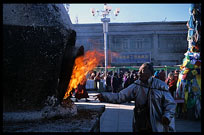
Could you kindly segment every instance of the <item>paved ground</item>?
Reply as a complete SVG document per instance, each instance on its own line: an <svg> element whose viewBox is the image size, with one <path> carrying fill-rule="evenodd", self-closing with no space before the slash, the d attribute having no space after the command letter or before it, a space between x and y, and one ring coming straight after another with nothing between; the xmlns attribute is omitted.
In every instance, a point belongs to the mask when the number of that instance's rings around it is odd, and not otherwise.
<svg viewBox="0 0 204 135"><path fill-rule="evenodd" d="M100 126L101 124L100 131L103 132L132 132L132 121L133 113L134 103L115 104L105 103L101 103L93 98L93 94L94 95L98 94L94 91L88 91L89 95L90 99L89 97L90 102L83 102L86 100L82 99L78 101L80 102L74 102L77 104L90 104L94 105L95 104L97 105L102 104L106 105L106 109L102 116L101 115ZM192 121L188 120L176 119L176 131L179 132L201 132L201 122L199 121Z"/></svg>

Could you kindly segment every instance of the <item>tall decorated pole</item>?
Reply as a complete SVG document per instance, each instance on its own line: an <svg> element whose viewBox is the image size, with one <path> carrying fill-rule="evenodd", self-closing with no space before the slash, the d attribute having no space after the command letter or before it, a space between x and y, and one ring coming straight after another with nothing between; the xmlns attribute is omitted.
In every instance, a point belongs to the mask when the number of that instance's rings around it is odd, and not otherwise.
<svg viewBox="0 0 204 135"><path fill-rule="evenodd" d="M184 105L182 109L182 113L186 113L191 112L188 110L193 110L193 114L195 118L200 118L201 108L200 101L201 103L201 61L200 56L201 36L201 4L191 4L191 6L189 9L190 17L187 23L188 31L187 39L188 43L188 49L186 53L185 52L185 57L181 66L180 67L180 72L177 84L176 97L176 98L180 99L184 99Z"/></svg>

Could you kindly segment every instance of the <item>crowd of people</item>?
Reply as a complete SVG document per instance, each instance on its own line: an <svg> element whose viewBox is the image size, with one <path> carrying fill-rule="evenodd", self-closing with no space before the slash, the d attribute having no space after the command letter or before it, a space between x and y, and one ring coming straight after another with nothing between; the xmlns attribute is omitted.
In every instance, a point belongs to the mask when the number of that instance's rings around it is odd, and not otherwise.
<svg viewBox="0 0 204 135"><path fill-rule="evenodd" d="M125 88L129 86L131 84L136 80L138 79L137 73L136 70L132 70L134 71L129 72L131 71L120 71L119 73L117 72L112 72L114 71L107 72L107 73L106 77L105 74L102 72L91 71L87 76L87 79L94 80L95 82L95 86L97 85L96 84L102 80L103 80L107 81L105 83L105 91L110 92L116 93L120 91L120 90ZM96 87L95 87L95 90L97 90L100 88Z"/></svg>
<svg viewBox="0 0 204 135"><path fill-rule="evenodd" d="M135 82L138 78L138 72L137 70L129 71L122 71L122 70L119 72L115 72L111 71L107 72L107 74L106 79L104 72L96 71L92 71L87 75L87 79L93 80L95 81L95 90L96 90L100 89L96 86L96 84L102 80L104 80L106 81L105 86L105 91L108 92L116 93L123 89L128 87L131 84ZM179 72L177 69L169 72L167 77L165 72L163 69L159 71L155 71L153 77L159 79L163 81L169 86L169 90L173 97L175 98L176 86L178 78Z"/></svg>

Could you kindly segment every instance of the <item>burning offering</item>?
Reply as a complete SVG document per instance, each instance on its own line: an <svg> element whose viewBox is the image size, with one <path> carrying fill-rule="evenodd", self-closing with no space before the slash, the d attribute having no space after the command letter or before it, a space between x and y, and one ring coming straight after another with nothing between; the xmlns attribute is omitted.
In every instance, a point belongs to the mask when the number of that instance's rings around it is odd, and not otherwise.
<svg viewBox="0 0 204 135"><path fill-rule="evenodd" d="M83 85L86 80L85 76L86 76L89 71L93 69L98 65L100 64L101 60L103 60L104 56L105 55L101 53L94 50L95 51L87 51L85 54L85 55L80 56L75 59L75 63L73 69L72 75L66 92L61 104L56 105L57 100L58 99L53 96L52 97L48 97L47 101L46 106L43 110L43 116L47 118L55 116L63 116L67 115L72 116L76 114L77 114L77 110L76 106L70 98L69 97L73 94L71 94L74 89L76 89L79 84L82 85Z"/></svg>
<svg viewBox="0 0 204 135"><path fill-rule="evenodd" d="M79 56L81 57L76 58L75 63L73 69L72 75L68 86L67 91L65 94L64 99L66 99L71 96L72 90L77 88L77 87L80 83L81 85L85 83L83 82L87 80L85 79L84 79L88 72L95 68L96 66L100 64L101 60L105 59L104 58L104 54L99 52L95 50L93 51L87 51L84 56Z"/></svg>

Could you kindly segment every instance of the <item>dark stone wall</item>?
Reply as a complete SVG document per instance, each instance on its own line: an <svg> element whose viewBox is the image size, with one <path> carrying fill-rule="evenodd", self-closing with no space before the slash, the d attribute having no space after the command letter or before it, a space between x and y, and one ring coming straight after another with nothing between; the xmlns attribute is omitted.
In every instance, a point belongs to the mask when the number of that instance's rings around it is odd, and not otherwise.
<svg viewBox="0 0 204 135"><path fill-rule="evenodd" d="M62 13L63 6L52 4L8 4L4 6L3 35L3 111L8 111L40 109L44 106L44 103L48 96L55 95L60 99L64 96L66 88L68 85L71 75L75 57L76 55L75 43L76 37L76 32L67 24L63 23L69 15ZM42 12L44 14L48 13L51 17L48 23L43 22L43 16L39 16L37 15ZM20 18L22 18L22 25L20 22ZM33 12L29 12L31 8ZM13 17L13 20L9 19ZM26 19L27 16L30 19Z"/></svg>
<svg viewBox="0 0 204 135"><path fill-rule="evenodd" d="M4 25L3 29L3 33L4 38L3 43L3 78L4 100L5 104L4 108L12 109L19 108L24 109L22 108L40 107L43 105L43 101L50 95L55 95L58 83L58 80L60 72L63 55L65 52L64 44L62 39L65 38L58 30L53 27L37 27L35 28L27 26L27 27ZM68 82L69 80L68 76L64 76ZM72 68L65 70L69 72L73 69ZM66 62L69 63L70 59ZM66 71L64 71L60 74L62 74ZM71 64L73 65L73 61Z"/></svg>

